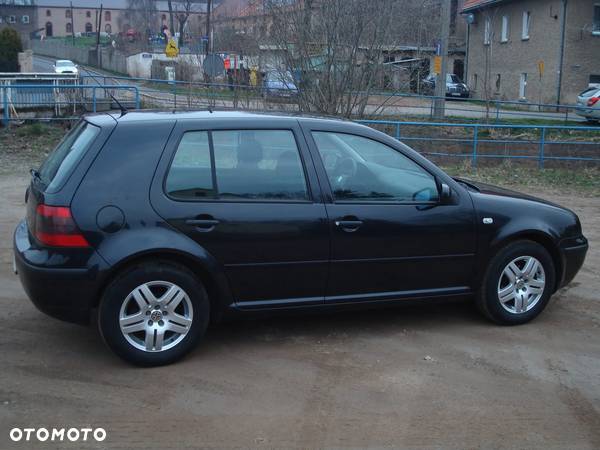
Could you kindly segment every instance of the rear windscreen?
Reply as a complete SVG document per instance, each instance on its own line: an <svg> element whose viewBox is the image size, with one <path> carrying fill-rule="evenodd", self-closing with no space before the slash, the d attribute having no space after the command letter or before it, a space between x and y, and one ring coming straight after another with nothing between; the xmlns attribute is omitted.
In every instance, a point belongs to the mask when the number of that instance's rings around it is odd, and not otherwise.
<svg viewBox="0 0 600 450"><path fill-rule="evenodd" d="M42 165L39 171L39 175L42 182L45 186L47 192L54 192L58 190L66 180L72 169L77 164L91 144L100 132L99 128L85 121L82 121L70 131L50 154Z"/></svg>

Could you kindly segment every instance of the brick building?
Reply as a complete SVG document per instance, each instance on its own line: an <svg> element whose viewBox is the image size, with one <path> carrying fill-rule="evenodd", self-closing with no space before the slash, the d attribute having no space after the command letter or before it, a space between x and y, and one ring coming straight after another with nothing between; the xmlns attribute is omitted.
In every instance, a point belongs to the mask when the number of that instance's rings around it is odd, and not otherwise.
<svg viewBox="0 0 600 450"><path fill-rule="evenodd" d="M600 83L600 3L596 0L466 0L462 12L469 23L467 58L468 82L476 97L549 103L574 103L577 94L591 83Z"/></svg>
<svg viewBox="0 0 600 450"><path fill-rule="evenodd" d="M0 0L0 29L7 27L15 28L20 34L23 40L27 40L36 27L36 15L37 11L32 0Z"/></svg>

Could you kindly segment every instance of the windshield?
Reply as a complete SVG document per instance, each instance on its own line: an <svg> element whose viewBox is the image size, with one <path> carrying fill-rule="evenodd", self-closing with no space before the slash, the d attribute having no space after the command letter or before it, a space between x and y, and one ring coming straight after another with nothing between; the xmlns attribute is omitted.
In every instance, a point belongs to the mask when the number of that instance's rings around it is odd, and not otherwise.
<svg viewBox="0 0 600 450"><path fill-rule="evenodd" d="M100 129L92 125L85 121L82 121L70 131L50 154L42 165L39 171L39 177L41 181L46 187L46 192L53 192L59 189L70 173L72 169L81 158L94 139L99 133Z"/></svg>
<svg viewBox="0 0 600 450"><path fill-rule="evenodd" d="M594 88L589 88L580 93L579 96L584 97L591 97L595 95L598 91L600 91L597 87L592 87Z"/></svg>
<svg viewBox="0 0 600 450"><path fill-rule="evenodd" d="M461 80L456 75L452 74L447 74L447 82L452 83L461 83Z"/></svg>
<svg viewBox="0 0 600 450"><path fill-rule="evenodd" d="M62 61L57 61L56 64L57 67L63 67L74 66L74 64L72 61L64 60L60 60Z"/></svg>

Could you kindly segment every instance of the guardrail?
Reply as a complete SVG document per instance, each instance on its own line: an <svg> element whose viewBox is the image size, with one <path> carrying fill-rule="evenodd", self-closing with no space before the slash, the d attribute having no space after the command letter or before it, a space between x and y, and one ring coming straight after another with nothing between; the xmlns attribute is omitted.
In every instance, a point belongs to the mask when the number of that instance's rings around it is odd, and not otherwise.
<svg viewBox="0 0 600 450"><path fill-rule="evenodd" d="M72 109L74 116L78 111L95 112L102 107L114 108L115 103L111 97L111 93L120 102L138 108L140 107L140 98L138 86L111 85L63 84L2 84L0 88L0 110L2 110L2 121L4 126L8 126L11 120L19 120L19 114L27 111L45 109L52 109L55 116L62 116L66 109Z"/></svg>
<svg viewBox="0 0 600 450"><path fill-rule="evenodd" d="M520 125L483 124L430 122L410 122L375 120L356 120L358 122L380 130L412 146L422 154L432 156L469 159L472 166L477 166L480 159L503 159L532 160L537 161L539 167L543 169L546 161L574 161L596 163L600 163L600 128L583 126ZM439 151L432 151L431 147L440 144L443 148ZM504 153L499 153L497 148L503 148ZM423 128L432 130L424 133ZM556 155L556 151L563 153Z"/></svg>

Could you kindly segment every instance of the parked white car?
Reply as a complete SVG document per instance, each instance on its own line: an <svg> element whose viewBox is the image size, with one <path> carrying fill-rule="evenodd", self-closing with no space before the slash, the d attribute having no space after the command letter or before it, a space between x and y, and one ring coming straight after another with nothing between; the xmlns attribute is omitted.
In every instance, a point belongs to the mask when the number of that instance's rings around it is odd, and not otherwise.
<svg viewBox="0 0 600 450"><path fill-rule="evenodd" d="M66 73L76 74L78 73L78 69L77 65L73 62L69 60L57 60L54 65L54 72L57 73L61 74Z"/></svg>
<svg viewBox="0 0 600 450"><path fill-rule="evenodd" d="M589 121L596 122L600 120L600 88L596 87L589 87L589 88L580 93L577 100L578 109L576 111L577 114L584 117Z"/></svg>

